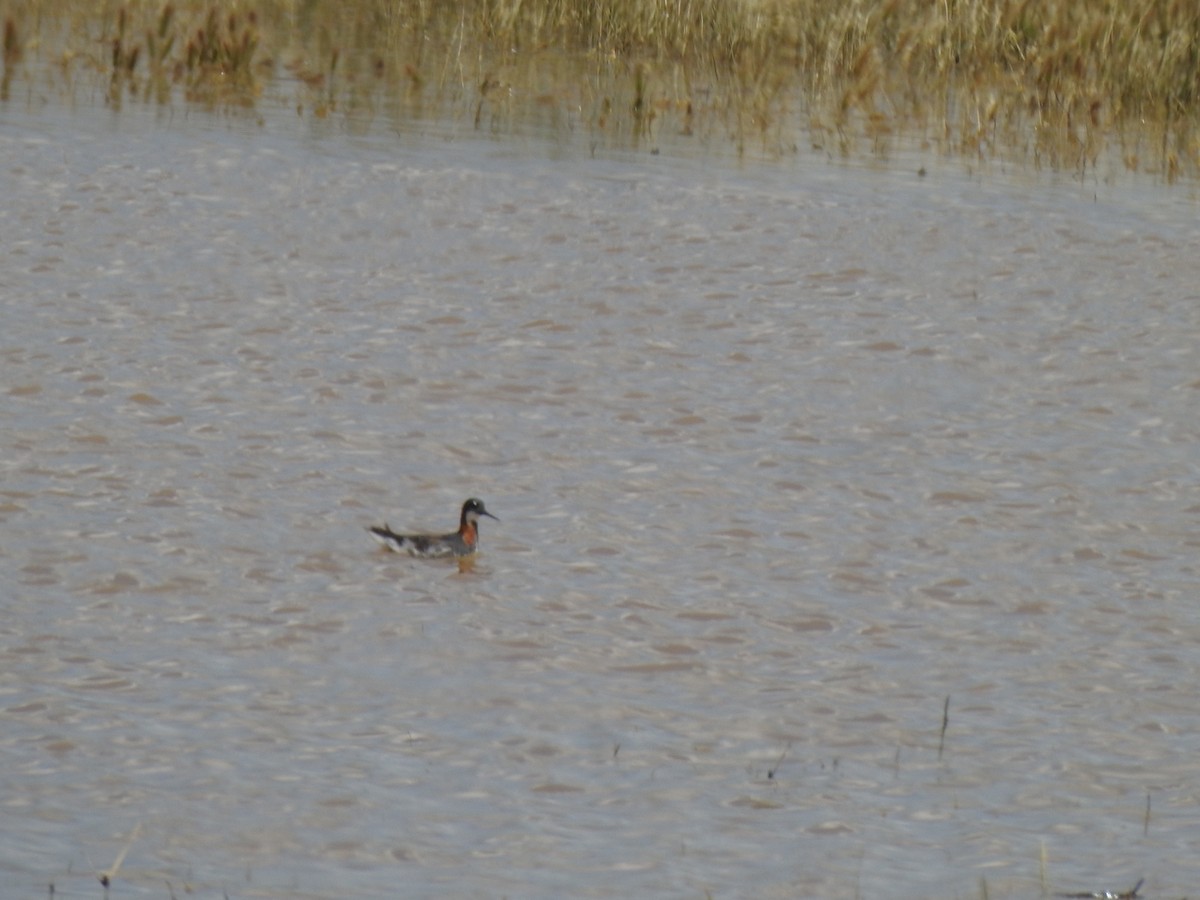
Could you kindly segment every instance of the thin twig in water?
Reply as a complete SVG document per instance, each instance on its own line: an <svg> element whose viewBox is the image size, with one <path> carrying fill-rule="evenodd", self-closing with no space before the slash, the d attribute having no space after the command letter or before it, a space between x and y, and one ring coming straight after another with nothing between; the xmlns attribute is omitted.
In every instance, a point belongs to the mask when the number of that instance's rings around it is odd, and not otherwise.
<svg viewBox="0 0 1200 900"><path fill-rule="evenodd" d="M125 857L140 834L143 825L139 822L133 830L125 845L118 854L112 865L107 871L99 873L99 879L101 884L107 889L118 873Z"/></svg>
<svg viewBox="0 0 1200 900"><path fill-rule="evenodd" d="M950 695L947 695L945 699L943 713L938 753L939 762L942 759L944 747L945 738L948 725L948 711L950 700Z"/></svg>
<svg viewBox="0 0 1200 900"><path fill-rule="evenodd" d="M774 766L769 769L767 775L768 779L770 780L774 779L776 773L786 757L791 746L790 741L781 754Z"/></svg>

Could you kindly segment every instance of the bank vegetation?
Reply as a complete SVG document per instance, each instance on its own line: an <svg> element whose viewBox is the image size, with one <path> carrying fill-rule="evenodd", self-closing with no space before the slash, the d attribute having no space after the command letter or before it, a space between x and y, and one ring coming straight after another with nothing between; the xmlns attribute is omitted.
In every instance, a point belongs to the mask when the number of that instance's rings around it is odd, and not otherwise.
<svg viewBox="0 0 1200 900"><path fill-rule="evenodd" d="M1191 0L1057 0L565 0L350 0L338 3L309 0L70 2L63 0L0 0L4 32L0 100L12 103L50 91L101 91L105 103L191 103L236 110L281 100L316 118L339 116L354 124L448 115L477 128L501 132L531 123L587 135L594 145L648 147L676 140L728 141L738 152L764 155L886 153L906 139L943 152L987 159L1016 156L1040 165L1085 172L1103 157L1171 179L1196 173L1200 158L1196 129L1200 81L1200 5Z"/></svg>

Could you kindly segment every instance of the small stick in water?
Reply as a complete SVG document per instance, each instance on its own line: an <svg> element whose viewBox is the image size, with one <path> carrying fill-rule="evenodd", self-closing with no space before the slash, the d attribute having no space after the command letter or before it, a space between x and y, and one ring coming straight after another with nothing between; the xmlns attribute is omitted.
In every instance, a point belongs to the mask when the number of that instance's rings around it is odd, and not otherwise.
<svg viewBox="0 0 1200 900"><path fill-rule="evenodd" d="M945 738L948 725L948 711L950 700L950 694L945 697L939 745L938 756L939 761L942 759L944 747Z"/></svg>
<svg viewBox="0 0 1200 900"><path fill-rule="evenodd" d="M773 779L780 766L786 757L791 746L790 741L783 751L773 767L768 770L767 776L769 780Z"/></svg>
<svg viewBox="0 0 1200 900"><path fill-rule="evenodd" d="M125 845L118 854L111 867L106 871L99 874L100 883L107 889L115 878L119 871L124 859L135 841L140 835L142 824L138 822Z"/></svg>

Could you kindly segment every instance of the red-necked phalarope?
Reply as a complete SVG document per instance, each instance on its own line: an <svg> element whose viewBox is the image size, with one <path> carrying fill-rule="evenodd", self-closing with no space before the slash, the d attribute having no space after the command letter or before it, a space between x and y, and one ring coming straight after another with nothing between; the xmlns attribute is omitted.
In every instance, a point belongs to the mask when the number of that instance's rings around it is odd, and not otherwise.
<svg viewBox="0 0 1200 900"><path fill-rule="evenodd" d="M476 498L469 498L462 506L459 528L457 532L441 535L418 534L414 535L395 534L386 524L381 527L369 527L370 531L385 548L395 552L405 552L414 557L434 558L470 556L477 550L479 537L478 522L481 515L500 520L487 511L482 501Z"/></svg>

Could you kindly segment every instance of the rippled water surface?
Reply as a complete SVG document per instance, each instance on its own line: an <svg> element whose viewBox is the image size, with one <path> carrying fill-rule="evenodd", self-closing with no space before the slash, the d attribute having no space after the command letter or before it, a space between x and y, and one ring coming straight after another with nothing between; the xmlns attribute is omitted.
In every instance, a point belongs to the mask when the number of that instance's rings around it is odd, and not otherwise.
<svg viewBox="0 0 1200 900"><path fill-rule="evenodd" d="M111 896L292 897L1039 897L1044 891L1123 890L1145 877L1141 898L1194 894L1200 848L1200 579L1200 263L1195 203L1183 188L1085 186L1048 177L967 176L954 164L881 170L816 162L743 167L660 156L600 159L503 142L313 135L299 122L0 107L2 361L0 521L0 895L101 897L95 874L121 860ZM473 569L381 553L364 526L450 528L471 494L493 510Z"/></svg>

